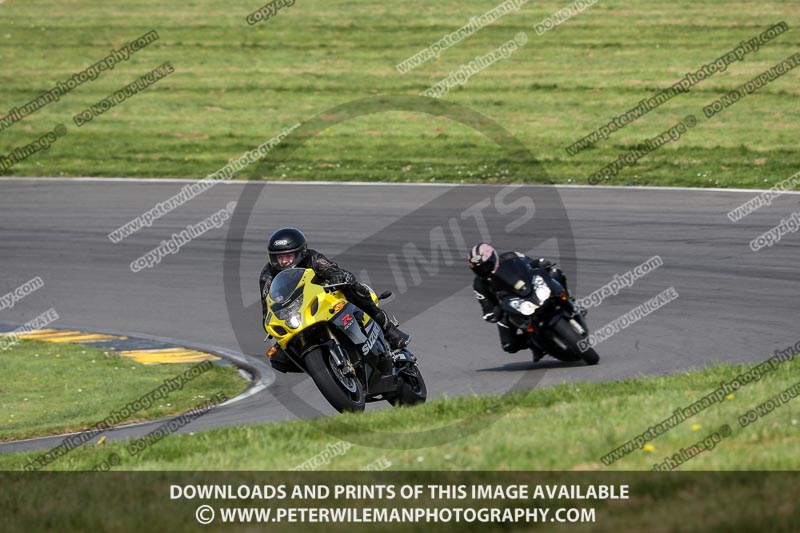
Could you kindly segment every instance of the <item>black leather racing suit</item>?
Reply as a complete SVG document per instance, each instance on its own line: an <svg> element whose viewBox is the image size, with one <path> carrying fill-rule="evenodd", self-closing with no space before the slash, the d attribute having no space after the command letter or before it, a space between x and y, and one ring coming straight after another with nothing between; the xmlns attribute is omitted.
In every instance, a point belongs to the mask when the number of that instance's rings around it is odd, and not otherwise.
<svg viewBox="0 0 800 533"><path fill-rule="evenodd" d="M529 347L527 336L519 331L515 326L509 324L506 317L501 317L502 313L499 308L499 301L495 294L499 287L494 284L491 275L487 278L476 276L473 282L473 287L476 297L482 308L484 319L488 321L496 321L503 351L514 353ZM523 257L528 260L533 268L547 267L552 264L544 259L532 259L516 252L511 251L499 255L500 265L508 260ZM560 283L569 294L565 275L557 268L551 267L550 272L554 279Z"/></svg>
<svg viewBox="0 0 800 533"><path fill-rule="evenodd" d="M391 321L386 312L378 307L373 301L368 287L357 281L355 276L350 272L340 268L336 263L329 260L322 254L315 250L308 248L306 257L294 267L299 268L311 268L322 281L328 283L349 283L353 285L341 289L347 299L365 312L379 324L385 332L390 326ZM266 297L269 291L273 278L281 271L268 262L263 269L259 277L262 311L262 324L267 312ZM273 368L283 372L303 372L291 362L283 351L279 349L277 353L270 358Z"/></svg>

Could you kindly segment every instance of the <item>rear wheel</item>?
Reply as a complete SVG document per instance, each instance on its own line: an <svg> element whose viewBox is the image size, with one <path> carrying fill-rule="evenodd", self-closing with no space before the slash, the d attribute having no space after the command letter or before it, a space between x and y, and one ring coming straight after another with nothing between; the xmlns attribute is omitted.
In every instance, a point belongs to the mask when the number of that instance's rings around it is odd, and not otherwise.
<svg viewBox="0 0 800 533"><path fill-rule="evenodd" d="M306 366L310 375L322 394L335 409L340 412L350 411L355 412L362 412L365 407L365 393L362 385L356 377L346 375L336 366L334 356L326 349L318 348L308 353L305 358Z"/></svg>
<svg viewBox="0 0 800 533"><path fill-rule="evenodd" d="M424 403L427 398L427 390L425 382L419 369L416 365L412 365L400 372L399 379L398 394L387 400L394 406L406 406Z"/></svg>
<svg viewBox="0 0 800 533"><path fill-rule="evenodd" d="M593 348L589 347L582 351L580 347L580 342L585 339L574 330L567 320L561 319L554 325L553 329L562 342L566 343L569 353L576 359L582 359L588 365L596 365L599 361L599 356Z"/></svg>

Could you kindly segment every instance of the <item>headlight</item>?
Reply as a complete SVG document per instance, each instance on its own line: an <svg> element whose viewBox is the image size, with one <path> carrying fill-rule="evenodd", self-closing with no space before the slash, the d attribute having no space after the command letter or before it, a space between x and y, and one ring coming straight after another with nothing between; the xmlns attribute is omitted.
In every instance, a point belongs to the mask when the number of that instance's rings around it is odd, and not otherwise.
<svg viewBox="0 0 800 533"><path fill-rule="evenodd" d="M549 287L541 276L537 275L533 280L535 293L540 302L546 301L551 295L551 291Z"/></svg>
<svg viewBox="0 0 800 533"><path fill-rule="evenodd" d="M288 305L278 310L275 309L276 306L272 307L276 317L280 320L286 321L290 319L293 315L297 315L299 319L299 315L298 312L302 305L303 301L303 297L299 297Z"/></svg>
<svg viewBox="0 0 800 533"><path fill-rule="evenodd" d="M538 306L531 302L517 298L509 301L509 305L514 309L520 313L524 315L531 315L537 310Z"/></svg>
<svg viewBox="0 0 800 533"><path fill-rule="evenodd" d="M286 320L287 324L290 328L295 329L299 327L302 321L300 315L298 314L293 314Z"/></svg>
<svg viewBox="0 0 800 533"><path fill-rule="evenodd" d="M524 315L532 315L536 311L537 307L536 305L529 301L524 301L520 304L519 311Z"/></svg>

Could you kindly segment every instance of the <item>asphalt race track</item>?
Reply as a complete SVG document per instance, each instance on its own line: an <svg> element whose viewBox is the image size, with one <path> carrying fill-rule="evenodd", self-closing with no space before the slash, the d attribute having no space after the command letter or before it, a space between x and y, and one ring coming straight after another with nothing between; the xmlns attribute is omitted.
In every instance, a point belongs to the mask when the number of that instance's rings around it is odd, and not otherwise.
<svg viewBox="0 0 800 533"><path fill-rule="evenodd" d="M598 381L671 373L719 362L758 362L798 341L796 313L800 279L796 274L800 235L788 234L774 246L753 253L748 243L799 208L800 194L787 194L734 224L725 214L759 192L591 187L469 187L401 185L220 184L119 243L111 243L107 234L180 191L186 181L0 180L0 257L3 295L37 275L46 286L0 313L0 321L26 322L53 306L62 318L56 325L140 333L221 347L263 358L257 277L265 261L266 238L274 229L289 224L303 229L312 246L357 274L365 268L375 291L393 287L399 294L386 306L411 334L431 396L503 393L518 384L541 387L568 381ZM593 331L673 285L680 297L598 345L601 363L594 367L564 365L548 358L533 366L529 352L507 355L499 347L495 326L482 322L471 288L471 276L458 249L457 232L469 245L487 231L498 248L513 248L556 260L566 268L574 294L583 297L656 254L665 264L591 310L587 319ZM280 375L268 389L243 400L215 410L182 429L192 431L228 424L246 424L334 413L305 375ZM151 268L132 273L130 263L191 223L198 223L244 194L256 203L251 216L237 218L189 243ZM231 222L245 234L228 251L242 245L239 291L226 301L226 284L232 291L237 277L223 269ZM405 258L415 245L426 258L431 258L431 241L440 244L438 257L412 271ZM1 451L52 447L62 439L54 438L3 445ZM154 424L143 424L112 433L109 439L145 434ZM405 270L397 274L384 267L391 253ZM245 310L229 315L228 302L244 298ZM528 213L519 198L532 199L536 214ZM557 193L564 202L564 212L552 200Z"/></svg>

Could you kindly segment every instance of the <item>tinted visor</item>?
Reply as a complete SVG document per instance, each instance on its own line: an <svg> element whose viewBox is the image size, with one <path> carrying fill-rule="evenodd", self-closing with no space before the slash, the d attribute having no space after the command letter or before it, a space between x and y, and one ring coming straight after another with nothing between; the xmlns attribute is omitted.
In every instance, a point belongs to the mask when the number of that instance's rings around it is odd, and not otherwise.
<svg viewBox="0 0 800 533"><path fill-rule="evenodd" d="M304 244L297 247L273 252L272 251L268 252L269 261L271 265L277 268L289 268L297 266L304 256L301 252L304 248ZM290 254L292 253L295 255L293 260L289 265L281 266L278 260L278 257L285 254Z"/></svg>
<svg viewBox="0 0 800 533"><path fill-rule="evenodd" d="M472 271L477 275L484 278L489 276L492 272L494 268L494 261L486 261L478 265L474 265L470 264Z"/></svg>

